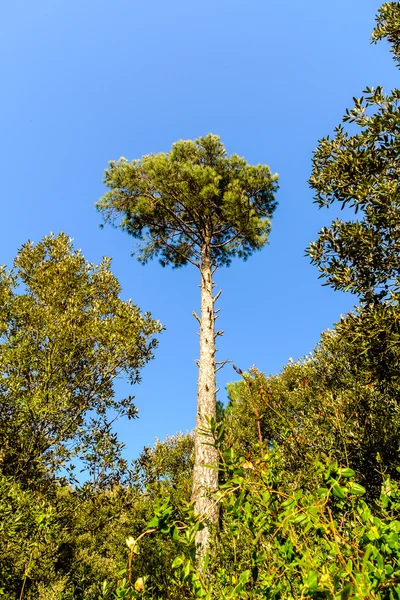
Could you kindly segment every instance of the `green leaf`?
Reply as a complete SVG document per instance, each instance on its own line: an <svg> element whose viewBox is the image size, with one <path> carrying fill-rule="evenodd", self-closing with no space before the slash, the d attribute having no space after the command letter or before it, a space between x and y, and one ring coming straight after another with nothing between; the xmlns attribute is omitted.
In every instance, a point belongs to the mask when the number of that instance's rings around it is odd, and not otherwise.
<svg viewBox="0 0 400 600"><path fill-rule="evenodd" d="M187 578L189 576L191 569L192 571L192 566L190 561L188 559L184 566L183 570L183 574L184 578Z"/></svg>
<svg viewBox="0 0 400 600"><path fill-rule="evenodd" d="M306 582L307 585L310 590L315 590L318 586L318 573L315 571L311 570L308 574L308 576Z"/></svg>
<svg viewBox="0 0 400 600"><path fill-rule="evenodd" d="M179 539L179 532L178 527L174 524L171 529L172 537L175 541L178 541Z"/></svg>
<svg viewBox="0 0 400 600"><path fill-rule="evenodd" d="M366 489L361 485L355 482L349 482L348 485L348 489L349 493L357 495L363 495L366 493Z"/></svg>
<svg viewBox="0 0 400 600"><path fill-rule="evenodd" d="M337 482L332 485L332 491L333 495L340 499L344 499L345 497L345 490L339 486L339 485Z"/></svg>
<svg viewBox="0 0 400 600"><path fill-rule="evenodd" d="M347 584L343 590L340 597L340 600L348 600L352 594L353 588L351 584Z"/></svg>
<svg viewBox="0 0 400 600"><path fill-rule="evenodd" d="M355 475L355 471L349 468L339 468L337 471L339 475L343 476L341 477L349 478L353 477Z"/></svg>
<svg viewBox="0 0 400 600"><path fill-rule="evenodd" d="M238 582L239 584L243 585L247 584L250 580L251 576L251 570L246 570L240 574Z"/></svg>
<svg viewBox="0 0 400 600"><path fill-rule="evenodd" d="M184 559L180 556L177 556L174 560L171 566L172 568L173 569L174 569L180 566L184 563Z"/></svg>

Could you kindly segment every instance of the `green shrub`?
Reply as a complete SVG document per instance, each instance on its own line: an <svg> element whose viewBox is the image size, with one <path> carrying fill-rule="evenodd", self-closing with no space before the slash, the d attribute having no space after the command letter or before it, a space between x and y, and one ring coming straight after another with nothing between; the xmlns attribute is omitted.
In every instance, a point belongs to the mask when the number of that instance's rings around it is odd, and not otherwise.
<svg viewBox="0 0 400 600"><path fill-rule="evenodd" d="M335 600L377 598L391 600L400 599L400 490L397 482L387 478L383 482L380 498L373 504L368 504L363 498L366 491L358 482L354 471L324 457L315 464L316 477L320 479L320 486L314 493L295 485L282 484L279 449L264 450L263 456L250 462L230 449L222 452L220 466L224 480L214 497L220 506L222 526L219 536L201 565L196 558L195 533L202 525L202 520L189 512L185 524L171 520L172 508L167 500L156 508L154 519L149 524L148 535L156 529L161 534L171 536L180 544L182 550L173 561L174 579L181 584L182 590L191 588L185 597L221 600L275 598L324 598Z"/></svg>

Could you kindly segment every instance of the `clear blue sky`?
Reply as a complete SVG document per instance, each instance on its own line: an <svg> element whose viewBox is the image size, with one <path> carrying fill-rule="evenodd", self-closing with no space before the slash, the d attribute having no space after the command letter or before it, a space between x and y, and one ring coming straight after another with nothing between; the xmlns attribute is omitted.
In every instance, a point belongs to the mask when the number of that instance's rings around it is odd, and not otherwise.
<svg viewBox="0 0 400 600"><path fill-rule="evenodd" d="M312 151L321 137L330 133L351 101L367 85L396 86L399 77L385 44L371 46L369 40L379 0L302 0L168 0L67 0L15 0L2 3L0 25L1 86L0 105L0 162L2 169L2 212L0 239L0 263L10 265L17 250L28 239L37 241L50 232L66 231L88 260L98 263L103 255L113 256L113 270L123 285L123 297L132 299L144 310L148 310L166 326L154 361L143 370L143 383L134 390L141 420L118 424L130 457L158 438L194 427L196 398L197 325L190 313L199 306L198 272L191 266L176 272L153 263L143 267L130 257L131 239L114 229L99 230L100 217L92 206L104 192L101 178L109 160L122 156L133 159L150 152L167 151L175 140L193 138L212 132L220 135L229 152L236 152L252 163L264 162L280 175L279 203L269 246L245 263L238 261L216 275L222 289L220 326L227 332L220 343L219 359L230 358L244 370L253 365L269 373L279 372L290 356L296 359L311 351L321 334L355 303L353 298L321 286L317 271L304 256L304 250L321 226L333 220L333 211L317 211L308 188ZM220 398L225 400L225 384L236 377L229 365L219 374Z"/></svg>

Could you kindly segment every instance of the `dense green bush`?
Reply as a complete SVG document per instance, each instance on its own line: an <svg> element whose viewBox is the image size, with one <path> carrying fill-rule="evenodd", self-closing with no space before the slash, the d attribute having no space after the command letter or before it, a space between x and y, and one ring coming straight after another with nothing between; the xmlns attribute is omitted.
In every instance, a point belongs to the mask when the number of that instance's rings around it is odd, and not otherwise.
<svg viewBox="0 0 400 600"><path fill-rule="evenodd" d="M171 520L172 509L167 501L158 507L146 533L154 535L154 527L159 533L170 536L180 542L183 550L175 559L173 565L177 580L191 588L188 598L221 599L227 600L251 598L328 598L333 600L379 598L391 600L400 598L400 491L397 482L384 478L380 497L374 504L364 501L365 488L359 484L352 469L340 466L326 457L313 466L321 485L312 493L295 484L289 486L282 481L280 449L264 450L263 456L251 461L237 455L230 449L221 453L221 467L225 481L214 497L221 509L223 524L218 540L208 554L202 566L196 560L195 532L203 523L193 515L184 524Z"/></svg>
<svg viewBox="0 0 400 600"><path fill-rule="evenodd" d="M190 498L193 437L189 435L177 435L146 449L132 467L127 485L116 484L101 491L88 482L80 488L55 482L43 492L27 490L10 477L0 477L0 592L6 600L37 600L98 600L99 595L113 594L127 566L126 538L139 536L152 516L154 504L169 496L174 509L172 515L174 519L185 518L183 508ZM171 586L170 566L180 546L175 541L164 538L146 539L142 541L140 554L132 565L131 576L137 579L145 572L149 577L148 588L162 595Z"/></svg>
<svg viewBox="0 0 400 600"><path fill-rule="evenodd" d="M339 331L333 330L323 334L320 343L312 354L297 362L289 362L279 375L268 377L255 369L243 375L242 380L228 386L229 399L225 420L225 443L237 452L250 456L257 454L260 440L270 445L275 443L279 445L286 477L304 477L303 485L308 488L313 485L313 476L309 468L321 452L356 470L361 481L368 489L368 497L379 497L381 482L381 470L396 478L397 457L400 444L400 405L398 399L400 389L397 380L387 378L383 382L378 378L363 354L358 351L359 345L351 341Z"/></svg>

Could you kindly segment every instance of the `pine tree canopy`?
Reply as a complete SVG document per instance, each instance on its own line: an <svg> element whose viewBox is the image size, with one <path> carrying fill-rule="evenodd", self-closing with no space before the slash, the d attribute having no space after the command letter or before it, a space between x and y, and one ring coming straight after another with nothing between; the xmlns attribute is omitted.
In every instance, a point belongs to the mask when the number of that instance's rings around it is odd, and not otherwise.
<svg viewBox="0 0 400 600"><path fill-rule="evenodd" d="M129 162L124 158L109 163L109 167L105 172L105 183L110 190L96 205L105 218L117 224L138 240L139 260L144 263L157 256L162 265L183 266L189 262L199 266L203 247L209 248L212 262L215 266L229 265L234 255L246 259L254 250L258 250L266 243L270 229L270 219L276 207L274 196L277 186L277 175L272 175L270 169L265 165L252 166L236 154L229 156L218 136L210 134L194 141L188 140L175 142L170 152L143 156L140 160Z"/></svg>

